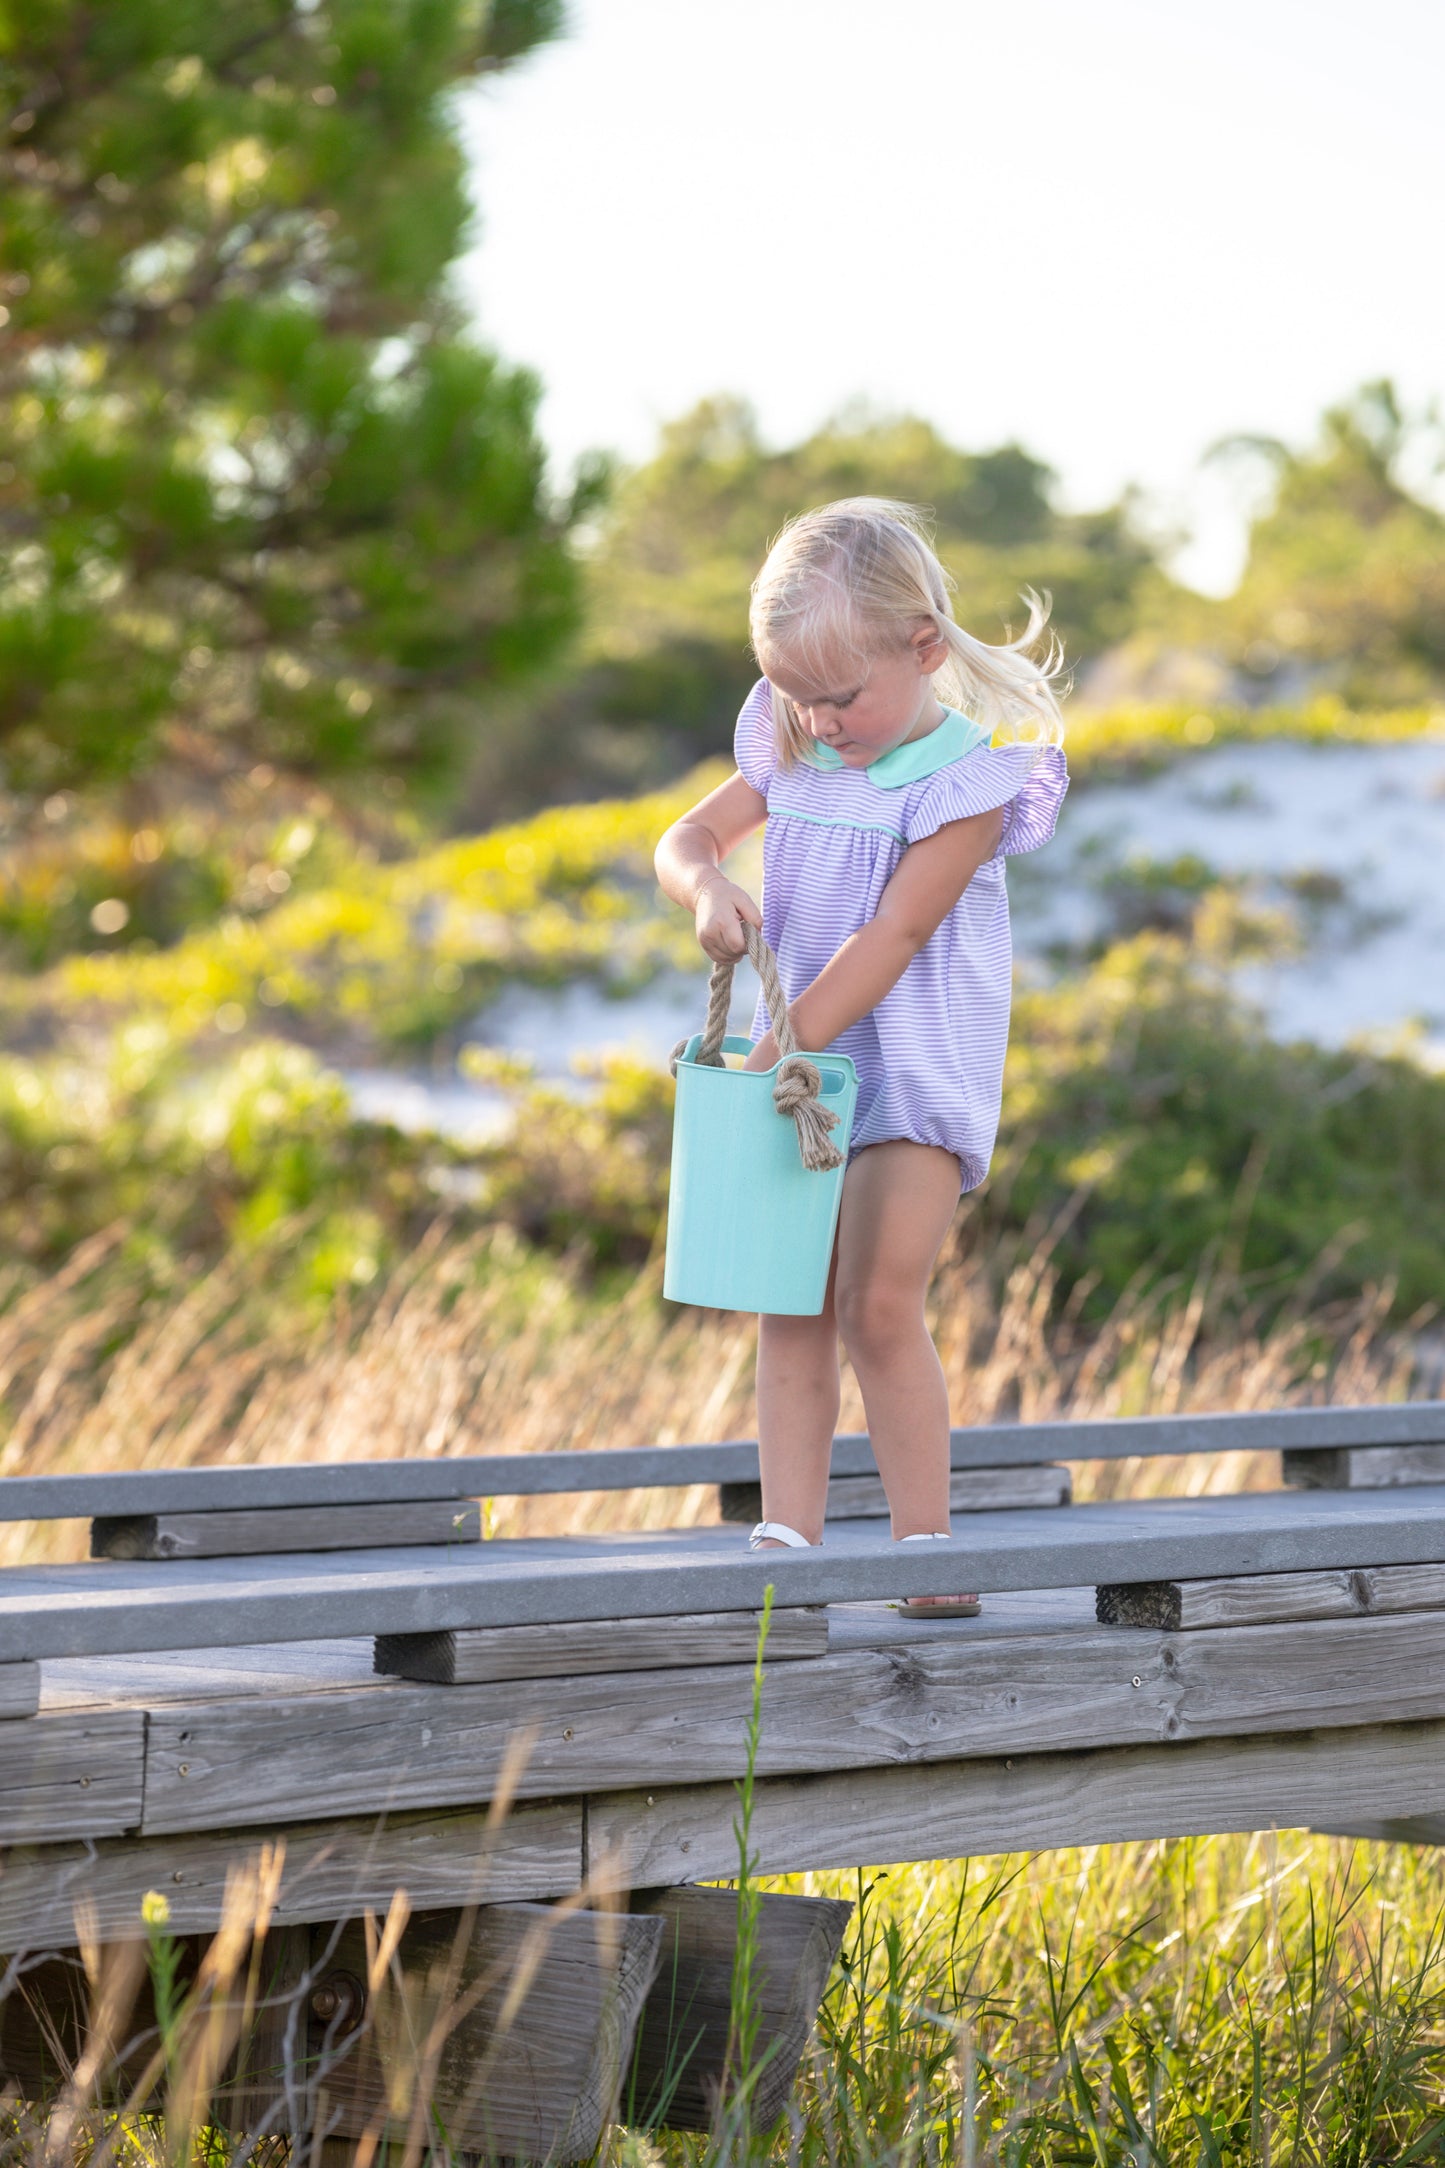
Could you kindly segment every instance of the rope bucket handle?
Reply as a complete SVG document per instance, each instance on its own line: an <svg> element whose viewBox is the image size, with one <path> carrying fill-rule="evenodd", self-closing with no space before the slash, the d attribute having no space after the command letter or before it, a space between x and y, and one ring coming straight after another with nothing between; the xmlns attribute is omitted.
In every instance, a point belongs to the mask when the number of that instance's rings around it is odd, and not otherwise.
<svg viewBox="0 0 1445 2168"><path fill-rule="evenodd" d="M830 1140L829 1132L838 1122L838 1114L820 1104L821 1076L816 1066L800 1054L773 953L756 926L742 922L747 955L758 972L772 1028L781 1054L772 1095L778 1114L791 1117L796 1125L801 1160L808 1171L829 1171L843 1165L843 1155ZM725 1067L722 1049L726 1034L736 959L714 961L709 984L709 1004L696 1062L699 1066ZM670 1066L674 1076L688 1041L684 1038L674 1050Z"/></svg>

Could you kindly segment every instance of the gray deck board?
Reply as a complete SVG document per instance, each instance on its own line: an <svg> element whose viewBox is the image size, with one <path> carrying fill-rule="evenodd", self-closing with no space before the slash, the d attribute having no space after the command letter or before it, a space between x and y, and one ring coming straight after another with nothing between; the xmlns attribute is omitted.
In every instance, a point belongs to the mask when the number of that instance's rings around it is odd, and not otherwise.
<svg viewBox="0 0 1445 2168"><path fill-rule="evenodd" d="M375 1460L3 1478L0 1482L0 1520L19 1520L281 1507L317 1507L758 1481L758 1449L754 1442L403 1460ZM950 1460L955 1468L1022 1466L1041 1462L1263 1450L1310 1450L1445 1444L1445 1403L1424 1401L1389 1405L1033 1424L993 1424L952 1431ZM870 1476L876 1467L867 1435L845 1434L834 1440L833 1474Z"/></svg>
<svg viewBox="0 0 1445 2168"><path fill-rule="evenodd" d="M963 1524L945 1566L930 1548L893 1546L880 1523L836 1523L824 1548L748 1554L736 1529L707 1529L496 1541L459 1551L445 1547L332 1555L17 1567L0 1571L0 1661L506 1625L758 1608L769 1582L779 1606L873 1600L963 1586L991 1592L1445 1560L1445 1486L1424 1486L1409 1492L1281 1492L994 1512Z"/></svg>

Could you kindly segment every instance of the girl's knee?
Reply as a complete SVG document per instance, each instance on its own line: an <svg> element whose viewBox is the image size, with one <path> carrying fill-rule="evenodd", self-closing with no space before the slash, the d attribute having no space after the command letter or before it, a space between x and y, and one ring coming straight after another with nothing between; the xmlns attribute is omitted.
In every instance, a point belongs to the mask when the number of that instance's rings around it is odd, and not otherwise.
<svg viewBox="0 0 1445 2168"><path fill-rule="evenodd" d="M926 1330L921 1300L914 1290L878 1279L838 1287L836 1298L838 1329L852 1359L884 1359Z"/></svg>

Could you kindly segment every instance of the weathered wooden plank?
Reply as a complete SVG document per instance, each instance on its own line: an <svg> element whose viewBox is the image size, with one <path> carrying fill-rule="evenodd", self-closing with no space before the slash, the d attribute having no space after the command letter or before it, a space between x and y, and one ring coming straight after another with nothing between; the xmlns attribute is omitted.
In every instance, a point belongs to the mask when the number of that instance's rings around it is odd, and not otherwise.
<svg viewBox="0 0 1445 2168"><path fill-rule="evenodd" d="M752 1692L749 1667L737 1665L493 1685L437 1687L394 1682L371 1692L259 1702L168 1706L150 1716L145 1825L147 1833L482 1801L488 1797L516 1740L527 1742L521 1796L561 1796L626 1785L643 1770L651 1782L674 1784L742 1773ZM948 1740L1041 1747L1065 1738L1160 1737L1162 1677L1159 1659L1142 1656L1134 1640L1095 1627L1083 1647L1068 1638L1069 1659L1040 1660L1027 1639L974 1647L960 1643L853 1653L767 1667L760 1766L766 1769L834 1768L946 1751ZM1048 1648L1062 1652L1063 1637L1048 1636Z"/></svg>
<svg viewBox="0 0 1445 2168"><path fill-rule="evenodd" d="M384 1915L396 1890L405 1890L417 1910L555 1896L576 1890L582 1878L582 1807L575 1802L519 1805L495 1827L481 1811L362 1816L246 1829L107 1839L94 1843L31 1842L7 1851L0 1880L0 1951L13 1952L73 1942L77 1906L84 1905L99 1940L120 1941L141 1934L141 1901L150 1888L165 1893L176 1933L212 1933L221 1923L229 1877L254 1868L264 1848L281 1847L284 1855L275 1915L278 1926L349 1918L368 1909Z"/></svg>
<svg viewBox="0 0 1445 2168"><path fill-rule="evenodd" d="M731 1530L693 1529L607 1538L529 1539L429 1550L359 1553L343 1559L250 1559L13 1568L0 1573L0 1660L311 1638L758 1608L769 1583L780 1607L936 1592L940 1563L925 1546L892 1546L877 1523L836 1523L826 1547L747 1554ZM1119 1502L977 1515L959 1530L947 1581L990 1591L1148 1580L1429 1562L1445 1554L1445 1487L1404 1492L1301 1492Z"/></svg>
<svg viewBox="0 0 1445 2168"><path fill-rule="evenodd" d="M424 1635L380 1636L375 1643L375 1671L422 1682L456 1685L725 1664L752 1664L756 1658L760 1614L726 1612L655 1619L622 1619L575 1625L540 1625L493 1628ZM827 1654L829 1621L823 1609L798 1609L773 1613L767 1641L768 1661L799 1660Z"/></svg>
<svg viewBox="0 0 1445 2168"><path fill-rule="evenodd" d="M1445 1613L1228 1628L1174 1638L1098 1627L1074 1633L959 1635L766 1667L758 1769L777 1775L1250 1732L1445 1716ZM150 1718L145 1817L147 1833L481 1801L489 1795L515 1739L527 1741L521 1796L570 1795L646 1781L660 1788L741 1775L752 1687L745 1665L478 1686L429 1687L395 1682L366 1693L156 1708Z"/></svg>
<svg viewBox="0 0 1445 2168"><path fill-rule="evenodd" d="M1053 1465L954 1469L950 1474L949 1494L952 1513L1067 1505L1072 1497L1072 1475L1065 1466ZM828 1485L825 1520L886 1519L890 1509L880 1476L872 1475L833 1477ZM719 1517L728 1524L752 1524L762 1517L761 1484L726 1484L719 1486Z"/></svg>
<svg viewBox="0 0 1445 2168"><path fill-rule="evenodd" d="M325 2079L329 2128L351 2138L373 2131L400 2145L444 2131L450 2149L547 2162L590 2161L617 2104L642 2004L657 1970L664 1932L662 1918L521 1905L487 1906L471 1917L445 1913L412 1918L402 1937L395 1965L367 2006L364 2022ZM360 1924L344 1929L330 1962L342 1976L365 1979L368 1950ZM321 2044L313 2024L313 2054Z"/></svg>
<svg viewBox="0 0 1445 2168"><path fill-rule="evenodd" d="M99 1559L146 1560L327 1552L407 1545L443 1545L481 1540L480 1506L474 1501L441 1500L380 1504L221 1510L96 1518L91 1527L91 1557Z"/></svg>
<svg viewBox="0 0 1445 2168"><path fill-rule="evenodd" d="M108 1835L138 1825L141 1819L145 1720L141 1712L96 1710L76 1713L39 1714L7 1725L0 1739L0 1843Z"/></svg>
<svg viewBox="0 0 1445 2168"><path fill-rule="evenodd" d="M35 1662L0 1663L0 1721L33 1716L39 1708L41 1679L40 1668Z"/></svg>
<svg viewBox="0 0 1445 2168"><path fill-rule="evenodd" d="M1096 1593L1096 1614L1101 1623L1170 1631L1186 1631L1297 1620L1351 1617L1445 1608L1445 1565L1424 1565L1316 1573L1216 1577L1198 1581L1122 1584L1100 1587Z"/></svg>
<svg viewBox="0 0 1445 2168"><path fill-rule="evenodd" d="M153 1655L52 1659L42 1667L41 1706L45 1710L94 1706L153 1706L158 1703L212 1698L233 1699L322 1691L373 1683L374 1674L370 1639L261 1644L253 1647L168 1651Z"/></svg>
<svg viewBox="0 0 1445 2168"><path fill-rule="evenodd" d="M732 1891L686 1887L655 1892L635 1901L633 1909L662 1919L665 1931L658 1973L638 2024L636 2053L620 2118L631 2127L709 2130L714 2123L731 2040L733 1973L738 1941L738 1898ZM853 1906L845 1901L763 1893L756 1904L751 1982L758 2016L757 2054L767 2059L750 2100L754 2129L769 2129L785 2107Z"/></svg>
<svg viewBox="0 0 1445 2168"><path fill-rule="evenodd" d="M1424 1563L1416 1565L1378 1566L1369 1569L1363 1576L1368 1598L1367 1609L1379 1614L1445 1608L1445 1565Z"/></svg>
<svg viewBox="0 0 1445 2168"><path fill-rule="evenodd" d="M1361 1840L1438 1847L1445 1844L1445 1813L1430 1815L1405 1815L1388 1818L1362 1816L1350 1817L1347 1824L1333 1817L1310 1825L1317 1834Z"/></svg>
<svg viewBox="0 0 1445 2168"><path fill-rule="evenodd" d="M1426 1442L1384 1446L1287 1447L1282 1452L1284 1482L1298 1487L1364 1490L1434 1484L1445 1482L1445 1443Z"/></svg>
<svg viewBox="0 0 1445 2168"><path fill-rule="evenodd" d="M758 1480L757 1445L744 1441L721 1444L387 1460L134 1471L106 1474L0 1479L0 1519L85 1518L239 1508L317 1506L750 1482ZM980 1425L951 1432L953 1467L996 1467L1044 1462L1236 1451L1297 1450L1365 1446L1445 1445L1445 1402L1420 1402L1389 1405L1024 1424ZM834 1440L833 1469L840 1476L869 1474L875 1469L871 1445L865 1434L843 1434Z"/></svg>
<svg viewBox="0 0 1445 2168"><path fill-rule="evenodd" d="M1255 1738L1229 1738L1173 1747L1129 1747L762 1781L755 1787L750 1838L763 1874L910 1862L1140 1839L1299 1827L1336 1827L1397 1816L1445 1816L1445 1723L1432 1722ZM736 1869L736 1794L730 1785L594 1797L588 1806L588 1835L595 1879L622 1887L726 1875Z"/></svg>
<svg viewBox="0 0 1445 2168"><path fill-rule="evenodd" d="M1368 1575L1359 1570L1245 1576L1223 1576L1194 1581L1102 1585L1096 1592L1096 1616L1102 1624L1162 1631L1189 1631L1289 1621L1362 1616L1370 1609L1367 1599Z"/></svg>

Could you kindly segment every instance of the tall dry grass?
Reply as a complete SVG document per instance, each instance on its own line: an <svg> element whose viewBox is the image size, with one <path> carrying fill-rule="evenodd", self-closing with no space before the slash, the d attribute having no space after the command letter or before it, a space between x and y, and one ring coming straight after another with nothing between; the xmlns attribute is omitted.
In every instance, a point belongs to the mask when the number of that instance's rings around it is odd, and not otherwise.
<svg viewBox="0 0 1445 2168"><path fill-rule="evenodd" d="M230 1262L194 1277L134 1322L124 1280L110 1269L126 1234L117 1229L86 1244L60 1273L27 1291L12 1286L0 1314L0 1475L212 1464L549 1451L643 1443L703 1442L751 1435L755 1321L734 1314L678 1311L660 1299L660 1259L605 1294L590 1288L581 1266L529 1250L505 1229L466 1240L439 1227L384 1282L344 1299L319 1320L258 1311L254 1269ZM957 1423L1388 1401L1408 1395L1416 1363L1413 1340L1390 1323L1388 1289L1312 1310L1308 1278L1284 1309L1251 1309L1238 1287L1203 1267L1192 1286L1165 1283L1131 1289L1102 1323L1083 1324L1077 1303L1059 1310L1047 1239L1039 1241L1008 1270L959 1242L944 1255L932 1291L933 1322ZM694 1524L714 1513L712 1488L496 1502L493 1532L510 1534ZM1272 1455L1081 1467L1080 1497L1139 1490L1196 1492L1266 1485L1276 1480ZM7 1531L4 1557L74 1555L82 1530L58 1524ZM842 1427L867 1427L856 1385L846 1370Z"/></svg>

